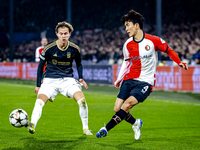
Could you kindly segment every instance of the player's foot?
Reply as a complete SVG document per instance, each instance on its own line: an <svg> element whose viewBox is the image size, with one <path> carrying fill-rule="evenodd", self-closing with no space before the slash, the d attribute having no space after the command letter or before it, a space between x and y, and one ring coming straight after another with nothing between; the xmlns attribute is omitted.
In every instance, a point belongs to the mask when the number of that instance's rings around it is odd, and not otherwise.
<svg viewBox="0 0 200 150"><path fill-rule="evenodd" d="M89 129L84 129L83 132L85 135L93 135Z"/></svg>
<svg viewBox="0 0 200 150"><path fill-rule="evenodd" d="M51 102L53 102L52 98L47 99Z"/></svg>
<svg viewBox="0 0 200 150"><path fill-rule="evenodd" d="M29 121L26 127L31 134L34 134L35 133L35 129L33 124L30 122Z"/></svg>
<svg viewBox="0 0 200 150"><path fill-rule="evenodd" d="M136 119L136 123L135 124L137 125L133 125L132 128L135 133L135 140L139 140L140 136L141 136L141 132L140 129L142 126L143 121L140 119Z"/></svg>
<svg viewBox="0 0 200 150"><path fill-rule="evenodd" d="M96 134L97 139L98 138L105 137L106 136L108 132L106 128L104 127L102 127Z"/></svg>

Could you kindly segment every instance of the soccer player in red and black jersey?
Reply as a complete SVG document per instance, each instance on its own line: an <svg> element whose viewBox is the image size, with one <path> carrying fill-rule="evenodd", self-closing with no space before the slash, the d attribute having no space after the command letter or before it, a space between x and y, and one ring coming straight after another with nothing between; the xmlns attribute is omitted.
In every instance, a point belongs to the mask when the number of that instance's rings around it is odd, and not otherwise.
<svg viewBox="0 0 200 150"><path fill-rule="evenodd" d="M120 87L120 91L117 97L115 104L114 110L116 113L107 124L106 126L101 128L96 134L97 138L105 137L108 131L112 129L112 128L123 120L125 120L132 124L132 128L135 134L135 139L138 140L141 134L140 129L143 123L141 119L135 119L129 112L131 108L139 103L144 101L149 95L152 90L152 86L154 86L156 69L157 63L157 51L159 50L168 54L172 60L176 62L179 66L186 70L188 69L188 65L182 62L178 56L168 45L164 40L159 37L148 34L143 32L143 24L144 20L143 16L139 13L131 9L128 14L122 17L121 22L126 26L126 31L130 37L125 43L123 47L123 51L124 59L122 66L117 79L114 84L115 87L118 88Z"/></svg>
<svg viewBox="0 0 200 150"><path fill-rule="evenodd" d="M48 43L48 42L47 38L42 38L41 42L41 46L38 47L35 52L35 62L39 62L40 60L40 56L44 48ZM43 68L43 72L45 72L46 63Z"/></svg>
<svg viewBox="0 0 200 150"><path fill-rule="evenodd" d="M39 62L40 60L39 55L40 57L41 52L42 52L44 47L48 44L48 42L47 38L42 38L41 41L41 46L38 47L35 52L35 62Z"/></svg>

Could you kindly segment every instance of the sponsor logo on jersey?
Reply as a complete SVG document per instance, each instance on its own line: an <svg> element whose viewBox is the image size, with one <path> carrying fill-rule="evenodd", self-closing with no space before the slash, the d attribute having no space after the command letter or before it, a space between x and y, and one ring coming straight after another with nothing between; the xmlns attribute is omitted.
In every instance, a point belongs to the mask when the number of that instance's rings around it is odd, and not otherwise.
<svg viewBox="0 0 200 150"><path fill-rule="evenodd" d="M56 59L52 59L52 63L55 65L68 65L66 66L70 65L70 62L58 61Z"/></svg>
<svg viewBox="0 0 200 150"><path fill-rule="evenodd" d="M71 53L69 51L67 54L67 58L71 58Z"/></svg>
<svg viewBox="0 0 200 150"><path fill-rule="evenodd" d="M131 59L136 60L141 59L145 59L149 58L153 56L151 53L150 55L138 56L133 57L132 55L132 57L125 60L126 61L133 60Z"/></svg>
<svg viewBox="0 0 200 150"><path fill-rule="evenodd" d="M147 51L150 50L150 46L148 45L146 45L145 48Z"/></svg>

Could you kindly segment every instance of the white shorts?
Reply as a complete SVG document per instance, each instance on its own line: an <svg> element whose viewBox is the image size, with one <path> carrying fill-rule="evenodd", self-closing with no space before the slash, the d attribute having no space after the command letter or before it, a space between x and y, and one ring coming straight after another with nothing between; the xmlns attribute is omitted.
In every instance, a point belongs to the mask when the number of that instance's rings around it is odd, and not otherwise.
<svg viewBox="0 0 200 150"><path fill-rule="evenodd" d="M47 96L49 100L50 97L53 101L59 92L63 95L70 98L73 98L73 94L78 91L80 91L82 90L81 83L76 80L76 79L68 77L64 78L55 78L57 79L51 78L44 78L40 88L38 94L43 94Z"/></svg>

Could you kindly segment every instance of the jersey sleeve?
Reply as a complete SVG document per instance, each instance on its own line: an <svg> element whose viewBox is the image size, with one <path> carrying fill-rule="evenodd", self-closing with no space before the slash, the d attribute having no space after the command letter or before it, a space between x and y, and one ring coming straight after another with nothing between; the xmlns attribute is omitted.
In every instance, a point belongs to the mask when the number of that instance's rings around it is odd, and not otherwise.
<svg viewBox="0 0 200 150"><path fill-rule="evenodd" d="M169 47L168 48L166 52L172 60L178 64L178 66L181 62L180 58L179 57L176 52Z"/></svg>
<svg viewBox="0 0 200 150"><path fill-rule="evenodd" d="M42 78L43 70L46 60L46 56L47 50L45 49L43 49L39 57L40 57L40 59L37 71L37 79L36 86L39 87L41 86L41 82Z"/></svg>
<svg viewBox="0 0 200 150"><path fill-rule="evenodd" d="M181 61L179 57L174 50L171 49L163 39L158 37L156 41L156 49L162 51L162 52L166 52L172 60L178 64L178 66L181 62Z"/></svg>
<svg viewBox="0 0 200 150"><path fill-rule="evenodd" d="M39 62L40 58L39 60L39 54L40 56L39 52L39 48L37 48L35 52L35 62Z"/></svg>
<svg viewBox="0 0 200 150"><path fill-rule="evenodd" d="M45 61L46 59L46 53L44 49L43 49L39 57L40 57L41 60Z"/></svg>
<svg viewBox="0 0 200 150"><path fill-rule="evenodd" d="M156 47L156 50L161 50L159 51L165 52L167 50L168 46L166 42L161 38L160 37L156 37L155 43Z"/></svg>
<svg viewBox="0 0 200 150"><path fill-rule="evenodd" d="M127 44L126 42L123 47L123 51L124 59L119 73L118 76L117 80L121 81L124 77L127 71L129 65L129 61L126 60L129 59L129 53L126 47L126 43Z"/></svg>
<svg viewBox="0 0 200 150"><path fill-rule="evenodd" d="M39 87L41 86L42 75L43 73L43 68L45 64L45 61L41 60L40 59L37 71L37 79L36 86Z"/></svg>
<svg viewBox="0 0 200 150"><path fill-rule="evenodd" d="M83 79L83 78L82 71L83 73L82 69L83 71L81 60L82 62L81 57L80 51L78 48L75 56L75 60L76 64L79 77L79 79Z"/></svg>
<svg viewBox="0 0 200 150"><path fill-rule="evenodd" d="M119 72L117 80L120 81L123 79L126 73L128 66L128 61L126 61L124 60L121 67L120 72Z"/></svg>

